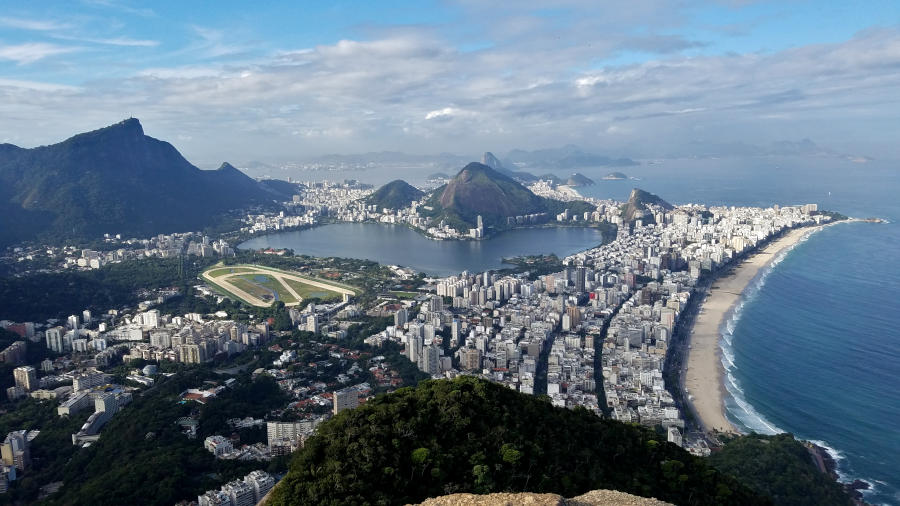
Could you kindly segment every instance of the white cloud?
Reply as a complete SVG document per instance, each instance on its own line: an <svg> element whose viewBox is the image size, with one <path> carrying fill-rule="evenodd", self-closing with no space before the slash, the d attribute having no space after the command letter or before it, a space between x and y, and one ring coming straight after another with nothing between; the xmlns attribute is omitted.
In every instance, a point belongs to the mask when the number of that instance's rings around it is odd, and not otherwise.
<svg viewBox="0 0 900 506"><path fill-rule="evenodd" d="M157 46L161 43L157 40L141 39L134 39L126 37L95 38L91 37L73 36L57 34L51 36L56 39L68 40L105 45L131 47L153 47Z"/></svg>
<svg viewBox="0 0 900 506"><path fill-rule="evenodd" d="M425 119L428 120L440 118L450 117L459 115L461 111L459 109L451 107L446 107L441 109L435 110L429 112L425 115Z"/></svg>
<svg viewBox="0 0 900 506"><path fill-rule="evenodd" d="M74 52L80 48L62 46L48 43L38 42L36 43L26 43L15 45L10 45L0 46L0 60L9 60L17 62L19 64L30 64L52 56Z"/></svg>
<svg viewBox="0 0 900 506"><path fill-rule="evenodd" d="M97 7L107 8L129 14L144 17L155 17L156 13L152 9L143 7L133 7L123 2L111 0L81 0L85 4Z"/></svg>
<svg viewBox="0 0 900 506"><path fill-rule="evenodd" d="M35 31L52 31L65 29L69 27L68 24L57 22L58 21L30 19L0 16L0 25L13 28Z"/></svg>
<svg viewBox="0 0 900 506"><path fill-rule="evenodd" d="M79 87L58 84L33 81L0 78L0 87L7 88L12 90L25 91L29 90L38 91L78 91Z"/></svg>

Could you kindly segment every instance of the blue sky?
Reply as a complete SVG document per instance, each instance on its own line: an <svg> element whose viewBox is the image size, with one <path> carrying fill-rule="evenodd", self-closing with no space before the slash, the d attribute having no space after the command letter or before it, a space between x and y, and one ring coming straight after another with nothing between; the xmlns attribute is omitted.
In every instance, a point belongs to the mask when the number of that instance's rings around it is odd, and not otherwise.
<svg viewBox="0 0 900 506"><path fill-rule="evenodd" d="M472 153L575 143L592 150L637 157L767 154L780 142L813 139L825 154L884 157L892 155L900 98L900 2L632 0L539 2L524 0L499 8L480 1L314 2L132 2L124 0L74 0L51 2L0 2L0 140L26 146L45 144L131 116L140 118L148 134L168 140L201 166L226 159L287 161L327 153L387 150Z"/></svg>

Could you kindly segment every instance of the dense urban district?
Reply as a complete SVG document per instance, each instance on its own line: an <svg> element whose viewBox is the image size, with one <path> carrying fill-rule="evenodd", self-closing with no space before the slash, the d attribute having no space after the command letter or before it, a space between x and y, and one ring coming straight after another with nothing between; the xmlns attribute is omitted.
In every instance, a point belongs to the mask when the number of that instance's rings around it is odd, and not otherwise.
<svg viewBox="0 0 900 506"><path fill-rule="evenodd" d="M690 320L711 281L769 242L793 229L826 224L845 217L819 211L815 204L761 208L671 205L654 195L635 189L627 202L584 199L571 186L540 180L527 187L485 164L469 164L456 177L436 182L434 192L408 191L402 181L382 192L356 182L288 183L292 195L275 210L259 209L242 215L232 228L128 238L116 233L64 243L36 239L10 247L3 259L4 278L0 290L0 385L6 393L0 408L0 498L10 503L244 505L259 502L289 471L289 462L323 426L332 432L350 419L337 415L428 379L480 378L534 398L544 404L648 429L653 445L673 445L702 458L738 437L702 426L681 386ZM562 259L549 255L512 258L504 269L431 278L406 266L381 265L367 260L311 257L287 250L246 251L235 246L256 234L337 222L373 222L405 225L437 240L483 240L510 228L533 226L592 226L604 231L604 244ZM509 205L526 202L519 213L503 209L471 209L466 200L483 198L471 187L487 178ZM428 468L428 449L413 450L411 476ZM475 463L477 490L489 491L497 484ZM827 482L822 487L848 501L834 482ZM504 447L503 458L515 462L518 450ZM754 489L763 496L775 494L764 484ZM545 477L540 486L552 491L553 481ZM653 496L655 488L631 490Z"/></svg>

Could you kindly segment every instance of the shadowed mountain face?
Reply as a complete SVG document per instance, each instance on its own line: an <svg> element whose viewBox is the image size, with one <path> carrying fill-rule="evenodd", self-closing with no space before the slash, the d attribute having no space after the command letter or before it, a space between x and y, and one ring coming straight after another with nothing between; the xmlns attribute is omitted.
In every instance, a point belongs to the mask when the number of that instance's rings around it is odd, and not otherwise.
<svg viewBox="0 0 900 506"><path fill-rule="evenodd" d="M418 200L426 194L404 181L398 179L385 184L366 199L366 203L370 205L375 205L380 208L399 209L405 208L410 206L411 202Z"/></svg>
<svg viewBox="0 0 900 506"><path fill-rule="evenodd" d="M284 197L281 192L265 188L227 163L214 171L203 171L189 163L171 144L146 136L138 120L132 118L108 127L77 135L57 144L29 149L0 144L0 215L0 243L7 244L30 239L93 238L106 232L140 236L199 229L214 223L227 211L258 204L267 204Z"/></svg>

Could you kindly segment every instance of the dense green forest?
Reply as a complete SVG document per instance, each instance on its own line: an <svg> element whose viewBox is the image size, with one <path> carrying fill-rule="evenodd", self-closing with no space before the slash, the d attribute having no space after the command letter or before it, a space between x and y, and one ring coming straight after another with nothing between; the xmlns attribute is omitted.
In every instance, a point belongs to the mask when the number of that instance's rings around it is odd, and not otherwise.
<svg viewBox="0 0 900 506"><path fill-rule="evenodd" d="M811 459L809 451L790 434L782 434L771 436L753 434L736 438L726 444L722 450L713 454L709 459L711 465L723 472L734 476L759 493L772 497L776 505L850 505L850 499L843 491L841 486L827 475L819 471Z"/></svg>
<svg viewBox="0 0 900 506"><path fill-rule="evenodd" d="M452 380L425 381L415 388L403 388L389 395L380 396L357 409L344 412L319 427L318 434L307 441L305 448L294 455L288 476L278 485L271 504L399 504L421 502L424 498L458 492L534 491L558 493L569 497L597 488L614 489L682 504L766 504L768 500L672 444L660 441L655 432L640 427L602 419L583 409L571 410L553 407L549 403L476 378L462 377Z"/></svg>
<svg viewBox="0 0 900 506"><path fill-rule="evenodd" d="M16 321L42 321L48 318L63 318L71 314L80 314L83 309L90 309L96 312L136 304L140 299L138 290L171 287L182 287L196 282L196 276L206 267L212 264L215 260L198 257L188 257L183 260L176 258L151 258L112 264L96 270L31 275L23 277L12 277L0 279L0 317Z"/></svg>

